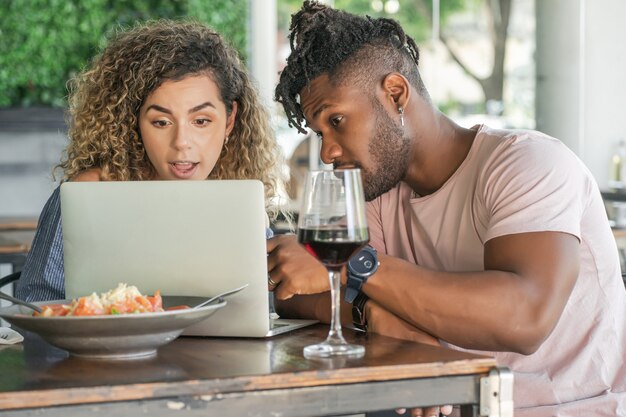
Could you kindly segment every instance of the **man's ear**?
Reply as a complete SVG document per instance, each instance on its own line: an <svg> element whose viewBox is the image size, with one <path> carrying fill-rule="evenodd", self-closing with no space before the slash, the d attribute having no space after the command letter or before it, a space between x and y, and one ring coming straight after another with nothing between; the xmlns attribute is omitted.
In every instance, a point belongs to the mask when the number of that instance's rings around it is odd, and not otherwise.
<svg viewBox="0 0 626 417"><path fill-rule="evenodd" d="M386 75L382 82L382 87L385 93L393 103L394 107L400 107L406 108L411 94L411 90L409 81L404 76L396 72Z"/></svg>
<svg viewBox="0 0 626 417"><path fill-rule="evenodd" d="M230 115L229 114L227 118L226 129L226 136L229 136L232 131L233 130L236 118L237 117L238 105L237 101L233 101L232 108Z"/></svg>

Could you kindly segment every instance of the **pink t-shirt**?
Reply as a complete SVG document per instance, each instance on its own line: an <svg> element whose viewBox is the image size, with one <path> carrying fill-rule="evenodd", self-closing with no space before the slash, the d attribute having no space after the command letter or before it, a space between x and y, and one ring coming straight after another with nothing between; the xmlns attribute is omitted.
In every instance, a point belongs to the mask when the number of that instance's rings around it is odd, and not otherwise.
<svg viewBox="0 0 626 417"><path fill-rule="evenodd" d="M483 271L484 242L499 236L526 232L555 231L572 234L580 240L580 271L576 284L555 330L534 354L528 356L507 352L475 352L495 356L498 363L514 370L515 416L626 416L626 294L621 277L617 247L609 225L600 192L591 174L581 161L560 141L537 132L495 130L481 125L464 163L436 193L422 197L415 196L404 182L367 205L371 243L379 251L431 269L443 271Z"/></svg>

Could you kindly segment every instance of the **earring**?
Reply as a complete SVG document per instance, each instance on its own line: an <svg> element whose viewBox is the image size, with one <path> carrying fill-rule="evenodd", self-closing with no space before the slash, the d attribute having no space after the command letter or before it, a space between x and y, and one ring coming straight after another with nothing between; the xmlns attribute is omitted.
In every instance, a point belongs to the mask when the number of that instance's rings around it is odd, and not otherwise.
<svg viewBox="0 0 626 417"><path fill-rule="evenodd" d="M399 106L398 109L398 113L400 114L400 118L401 126L404 126L404 118L403 116L404 112L404 108L401 106Z"/></svg>
<svg viewBox="0 0 626 417"><path fill-rule="evenodd" d="M227 136L229 135L225 136L225 140L224 143L227 144L229 140L229 136Z"/></svg>

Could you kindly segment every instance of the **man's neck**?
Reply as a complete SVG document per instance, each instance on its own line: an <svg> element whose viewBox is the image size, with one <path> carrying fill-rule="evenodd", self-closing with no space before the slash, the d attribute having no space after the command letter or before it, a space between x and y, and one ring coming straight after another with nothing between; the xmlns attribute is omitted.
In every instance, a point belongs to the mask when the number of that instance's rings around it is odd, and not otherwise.
<svg viewBox="0 0 626 417"><path fill-rule="evenodd" d="M476 130L472 130L461 127L446 116L433 108L430 117L423 118L425 123L419 125L413 137L412 155L407 174L404 180L413 190L416 194L422 196L432 194L444 185L447 180L456 172L467 156L475 138Z"/></svg>

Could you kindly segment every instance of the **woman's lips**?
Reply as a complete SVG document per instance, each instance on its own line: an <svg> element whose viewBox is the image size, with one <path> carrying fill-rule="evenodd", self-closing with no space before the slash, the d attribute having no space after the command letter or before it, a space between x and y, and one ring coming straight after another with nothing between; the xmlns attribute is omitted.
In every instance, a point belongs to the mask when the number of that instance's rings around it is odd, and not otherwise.
<svg viewBox="0 0 626 417"><path fill-rule="evenodd" d="M187 179L193 176L197 169L198 163L196 162L173 162L169 164L170 168L170 172L177 178L182 179Z"/></svg>

